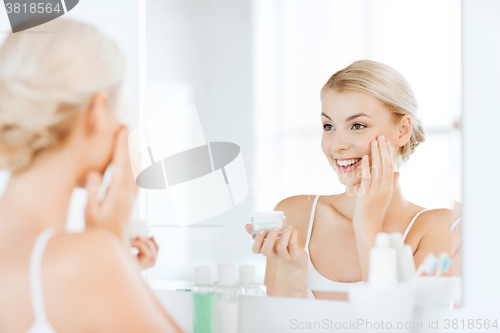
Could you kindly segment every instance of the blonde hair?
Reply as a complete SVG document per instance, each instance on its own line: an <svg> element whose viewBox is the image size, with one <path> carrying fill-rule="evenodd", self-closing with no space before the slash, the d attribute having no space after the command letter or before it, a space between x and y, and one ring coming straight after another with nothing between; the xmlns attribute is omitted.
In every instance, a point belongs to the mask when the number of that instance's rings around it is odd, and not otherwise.
<svg viewBox="0 0 500 333"><path fill-rule="evenodd" d="M425 141L425 131L422 125L421 120L418 116L418 106L415 96L408 83L400 73L391 67L382 63L368 60L361 60L353 63L347 67L333 74L322 88L320 96L323 98L325 92L331 89L335 90L339 92L346 91L355 91L367 94L376 98L381 101L387 110L390 111L395 124L400 121L404 114L409 114L412 119L412 133L409 141L403 146L399 148L396 163L397 167L405 163L416 149L419 144Z"/></svg>
<svg viewBox="0 0 500 333"><path fill-rule="evenodd" d="M68 136L80 111L89 106L95 93L106 90L114 99L124 79L125 61L116 44L94 27L84 23L67 19L59 18L41 26L30 29L29 33L10 33L0 49L0 168L7 168L14 172L26 168L38 153L55 145Z"/></svg>

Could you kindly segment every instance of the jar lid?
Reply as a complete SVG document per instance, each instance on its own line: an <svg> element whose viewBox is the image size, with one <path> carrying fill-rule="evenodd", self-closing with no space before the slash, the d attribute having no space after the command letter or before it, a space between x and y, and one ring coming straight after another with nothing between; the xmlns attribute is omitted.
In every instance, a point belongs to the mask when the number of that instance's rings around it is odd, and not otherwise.
<svg viewBox="0 0 500 333"><path fill-rule="evenodd" d="M282 221L284 217L284 212L282 211L273 211L269 212L266 212L254 213L252 219L253 222L275 222Z"/></svg>

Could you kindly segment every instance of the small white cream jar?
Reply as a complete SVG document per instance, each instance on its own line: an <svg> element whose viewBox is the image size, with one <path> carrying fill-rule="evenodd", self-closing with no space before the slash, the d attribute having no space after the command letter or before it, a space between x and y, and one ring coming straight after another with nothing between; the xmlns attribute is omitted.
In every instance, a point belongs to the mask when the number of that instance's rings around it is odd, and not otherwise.
<svg viewBox="0 0 500 333"><path fill-rule="evenodd" d="M259 230L265 228L269 233L273 228L278 227L280 230L279 236L286 227L286 218L283 211L272 211L270 212L265 212L255 213L251 219L252 229L252 238L254 239Z"/></svg>

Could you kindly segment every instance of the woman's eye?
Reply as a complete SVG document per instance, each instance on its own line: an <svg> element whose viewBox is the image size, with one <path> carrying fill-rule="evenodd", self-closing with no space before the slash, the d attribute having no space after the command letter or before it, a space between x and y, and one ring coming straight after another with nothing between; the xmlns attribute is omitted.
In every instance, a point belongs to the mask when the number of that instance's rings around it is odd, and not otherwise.
<svg viewBox="0 0 500 333"><path fill-rule="evenodd" d="M353 125L353 129L355 126L363 126L361 127L362 128L358 127L354 129L361 129L367 126L357 123Z"/></svg>
<svg viewBox="0 0 500 333"><path fill-rule="evenodd" d="M326 124L322 126L324 127L323 128L328 131L329 131L334 128L333 127L331 124Z"/></svg>

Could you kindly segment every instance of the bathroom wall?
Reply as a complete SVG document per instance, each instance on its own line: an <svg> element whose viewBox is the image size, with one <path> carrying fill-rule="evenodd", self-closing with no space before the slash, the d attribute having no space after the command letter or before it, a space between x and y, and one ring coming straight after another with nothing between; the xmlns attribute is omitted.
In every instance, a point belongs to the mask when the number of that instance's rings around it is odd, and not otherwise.
<svg viewBox="0 0 500 333"><path fill-rule="evenodd" d="M146 80L147 100L144 118L149 119L183 105L195 104L206 140L231 142L240 146L247 173L254 159L252 102L252 92L251 1L211 0L200 1L190 0L147 0L146 5L146 30L147 76ZM240 204L227 212L187 228L168 226L174 209L166 191L146 190L146 219L153 234L161 246L157 265L146 272L148 279L193 280L193 267L199 265L211 265L214 280L216 265L220 263L244 264L257 264L259 277L264 278L263 258L254 255L251 251L251 238L244 232L243 225L248 222L253 210L254 197L250 195Z"/></svg>
<svg viewBox="0 0 500 333"><path fill-rule="evenodd" d="M500 246L498 239L500 232L500 219L498 209L500 182L498 167L500 163L499 147L500 143L497 127L500 122L500 43L500 22L497 17L500 12L500 2L493 0L463 0L463 94L464 113L463 117L464 139L463 148L464 164L463 254L464 308L475 309L485 318L485 312L499 309L500 291L497 284L500 279L500 270L497 263ZM487 159L487 163L481 164L476 162Z"/></svg>

